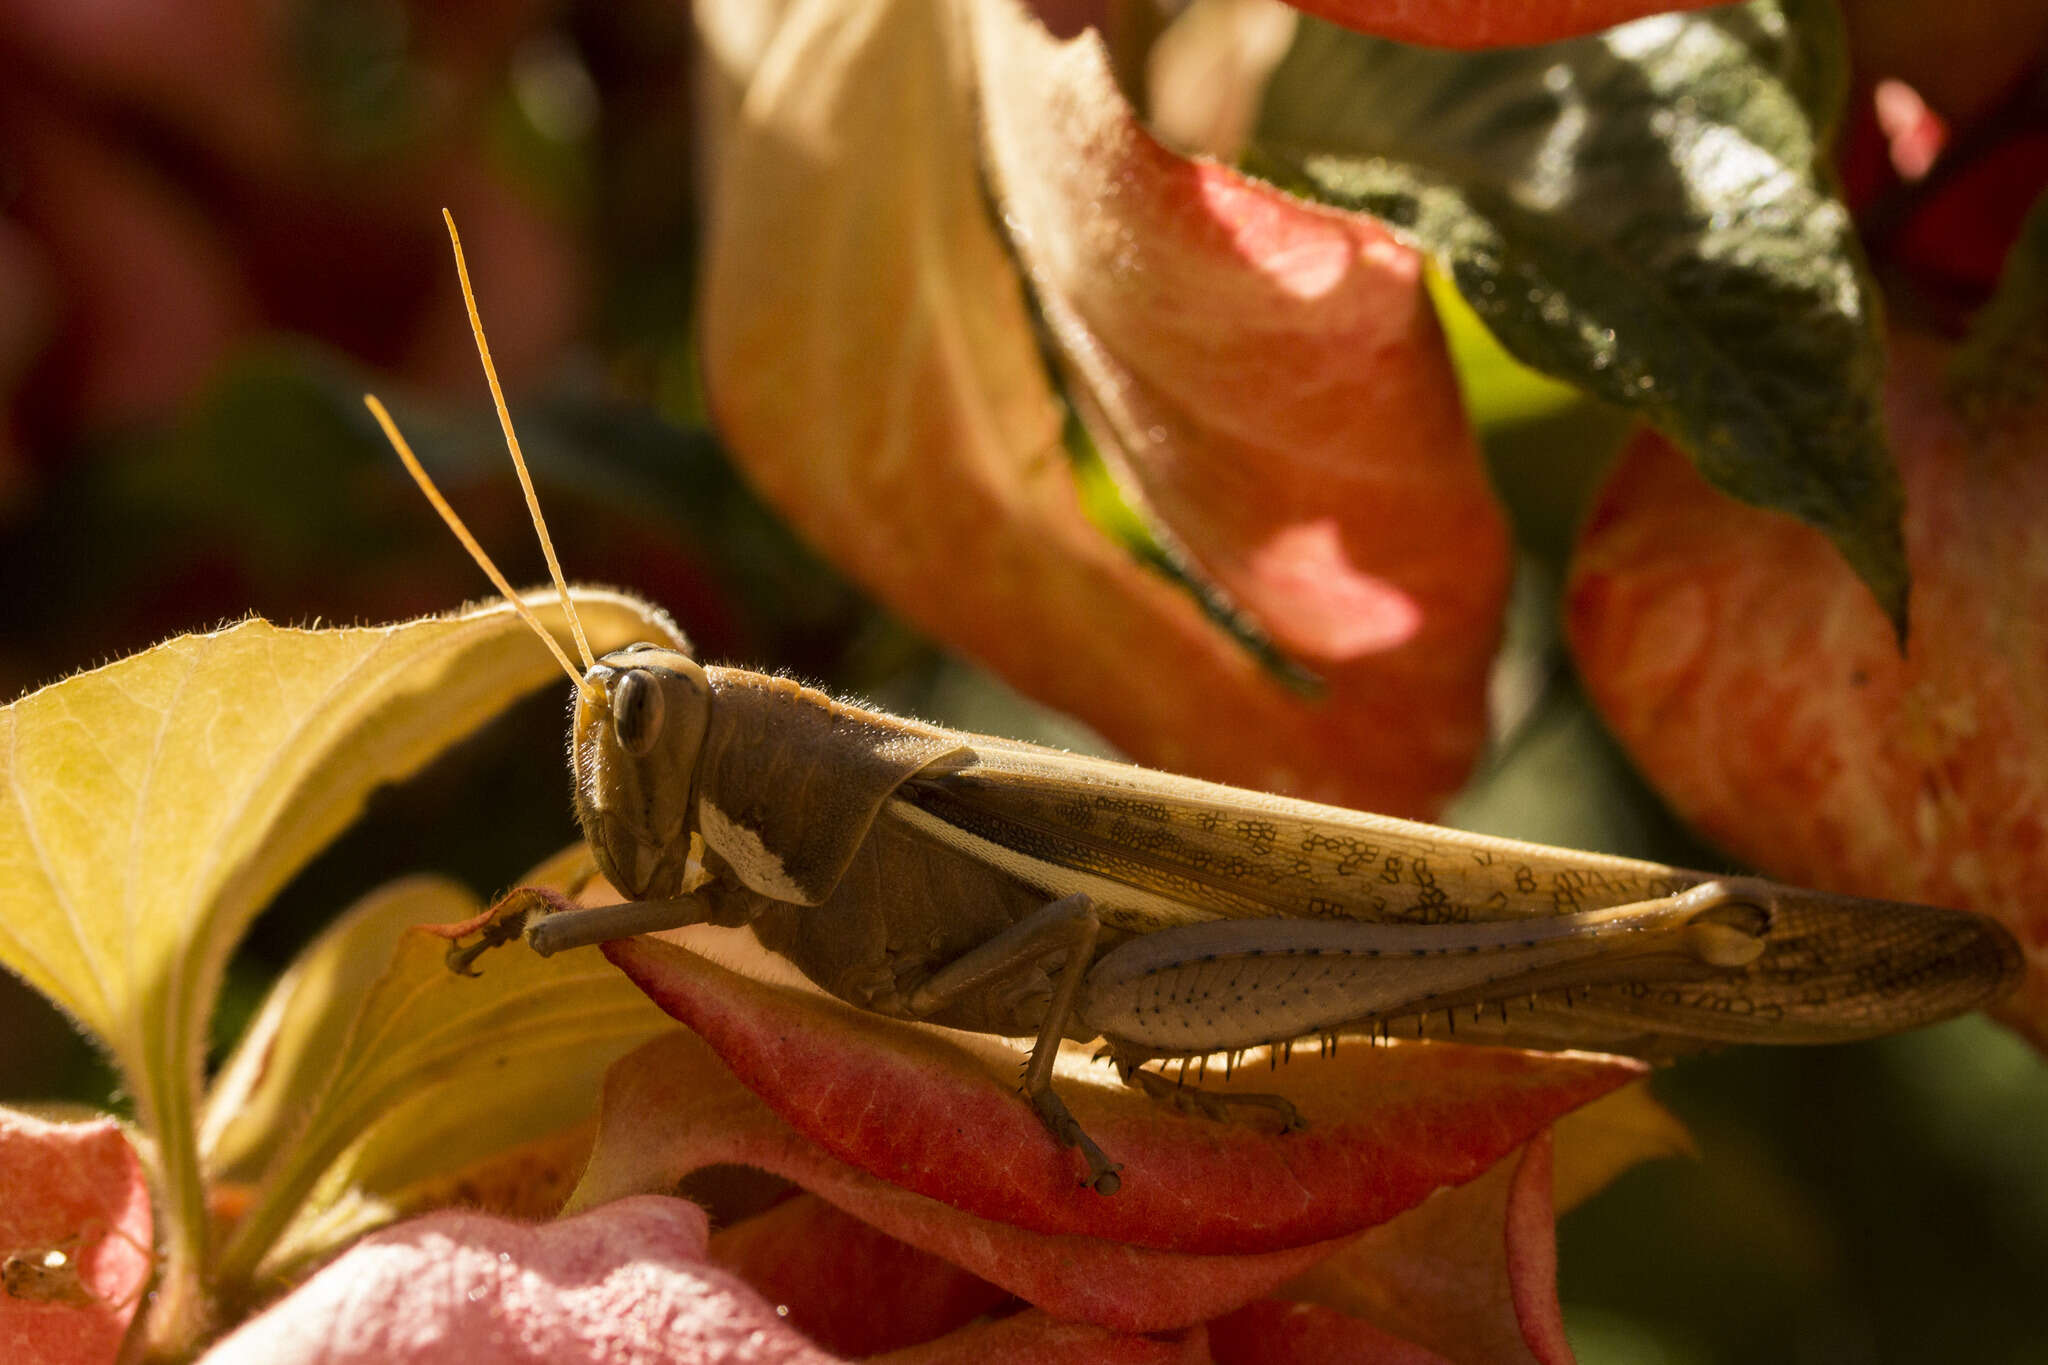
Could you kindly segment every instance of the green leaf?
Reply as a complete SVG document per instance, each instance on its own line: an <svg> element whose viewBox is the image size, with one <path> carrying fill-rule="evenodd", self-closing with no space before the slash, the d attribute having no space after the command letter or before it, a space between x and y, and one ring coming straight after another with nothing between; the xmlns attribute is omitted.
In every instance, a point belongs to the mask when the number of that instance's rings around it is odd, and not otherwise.
<svg viewBox="0 0 2048 1365"><path fill-rule="evenodd" d="M1996 294L1973 320L1969 336L1953 362L1949 390L1951 399L1970 422L1982 427L2035 405L2048 385L2048 193L2034 203L2007 258Z"/></svg>
<svg viewBox="0 0 2048 1365"><path fill-rule="evenodd" d="M1863 271L1850 219L1820 166L1821 140L1842 86L1838 33L1761 3L1693 14L1657 16L1589 38L1535 48L1456 54L1402 47L1306 20L1271 86L1251 156L1255 167L1329 203L1377 215L1430 254L1506 347L1530 366L1641 413L1676 438L1715 486L1746 501L1792 514L1829 534L1896 623L1903 625L1907 578L1900 525L1903 497L1883 434L1880 395L1883 359L1876 293Z"/></svg>
<svg viewBox="0 0 2048 1365"><path fill-rule="evenodd" d="M487 956L477 977L458 975L446 965L447 939L411 927L469 919L482 908L468 890L424 876L391 884L358 903L293 964L209 1098L206 1151L216 1170L263 1164L253 1202L221 1259L220 1278L234 1285L330 1254L344 1241L402 1213L402 1191L594 1117L601 1077L612 1061L674 1023L596 952L577 951L551 960L518 949ZM527 880L560 886L570 863L588 863L580 844Z"/></svg>
<svg viewBox="0 0 2048 1365"><path fill-rule="evenodd" d="M109 1050L159 1155L171 1277L191 1276L202 1262L206 1223L194 1117L203 1044L227 956L251 919L304 862L356 817L374 788L412 773L558 670L509 607L501 603L383 628L303 631L252 620L211 634L187 636L40 690L0 711L0 962L49 997ZM598 648L675 632L660 611L629 598L584 590L577 598ZM560 611L535 598L545 620Z"/></svg>

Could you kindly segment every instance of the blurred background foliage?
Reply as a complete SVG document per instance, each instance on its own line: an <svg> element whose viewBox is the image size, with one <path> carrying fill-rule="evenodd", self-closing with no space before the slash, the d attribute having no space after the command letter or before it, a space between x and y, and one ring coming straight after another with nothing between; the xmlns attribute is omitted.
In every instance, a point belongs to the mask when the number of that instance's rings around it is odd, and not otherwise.
<svg viewBox="0 0 2048 1365"><path fill-rule="evenodd" d="M479 577L422 503L359 405L363 389L382 391L433 471L515 582L545 577L458 319L435 210L446 196L464 225L528 454L572 578L627 586L671 610L705 657L770 668L946 724L1088 748L1095 740L913 634L820 562L753 498L722 456L697 384L690 326L696 202L688 15L668 0L416 9L393 0L309 0L289 7L288 43L274 65L164 73L209 51L202 16L171 20L186 48L154 59L126 37L52 36L31 5L0 25L0 379L11 382L0 462L0 686L9 698L80 668L251 613L279 621L374 622L445 609L481 593ZM1874 1045L1719 1054L1669 1069L1655 1090L1693 1128L1701 1159L1639 1168L1561 1224L1561 1287L1576 1344L1586 1362L2048 1360L2048 1313L2037 1288L2048 1247L2048 1073L2019 1040L1975 1018ZM1522 547L1515 606L1495 685L1496 751L1449 817L1468 828L1713 868L1727 860L1692 841L1633 773L1577 689L1557 639L1553 606L1579 511L1629 426L1625 418L1520 372L1439 289L1489 460ZM236 959L216 1039L224 1046L290 956L352 897L400 873L439 868L490 894L575 835L563 768L563 698L550 692L522 706L417 781L379 796L367 820L309 868L258 924ZM0 979L0 1097L108 1102L109 1074L67 1024L17 983ZM177 308L178 253L227 263L233 307L189 318ZM79 172L51 201L24 196L18 156L67 155ZM220 108L283 98L295 110L287 132L253 130Z"/></svg>

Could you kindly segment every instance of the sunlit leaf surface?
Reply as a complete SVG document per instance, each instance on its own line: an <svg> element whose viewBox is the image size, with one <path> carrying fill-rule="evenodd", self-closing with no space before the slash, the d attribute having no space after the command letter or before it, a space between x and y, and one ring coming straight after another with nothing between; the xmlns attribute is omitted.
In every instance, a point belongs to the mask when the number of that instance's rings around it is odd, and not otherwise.
<svg viewBox="0 0 2048 1365"><path fill-rule="evenodd" d="M399 1192L591 1118L603 1072L618 1055L674 1024L593 951L547 960L518 947L488 956L478 977L458 976L445 963L448 940L410 926L470 919L482 906L466 891L437 879L402 881L365 899L305 954L275 990L275 1034L251 1030L262 1057L261 1079L244 1094L224 1090L217 1102L270 1135L271 1159L256 1178L255 1204L229 1245L225 1274L244 1273L259 1256L277 1267L320 1256L367 1227L397 1215ZM238 1117L224 1129L231 1138L243 1131Z"/></svg>
<svg viewBox="0 0 2048 1365"><path fill-rule="evenodd" d="M1480 690L1497 623L1506 552L1414 258L1370 225L1299 204L1217 166L1174 157L1153 143L1108 84L1095 46L1058 47L1010 0L951 6L867 0L764 14L750 3L697 6L714 75L717 183L706 233L704 361L712 414L748 476L811 542L922 629L988 663L1023 691L1074 713L1140 762L1402 814L1432 812L1462 777L1481 737ZM1164 543L1182 536L1197 571L1291 659L1329 682L1328 695L1307 696L1215 622L1214 613L1085 517L1035 319L1063 309L1079 321L1063 341L1077 404L1116 402L1116 443L1145 442ZM991 216L983 137L1015 181L1063 164L1073 173ZM1248 301L1258 303L1259 336L1230 344ZM1082 377L1077 358L1099 345L1101 362ZM1364 447L1331 438L1378 427ZM1029 249L1030 287L1011 254Z"/></svg>
<svg viewBox="0 0 2048 1365"><path fill-rule="evenodd" d="M0 961L54 1001L109 1050L160 1153L173 1269L195 1260L204 1230L195 1148L199 1057L224 962L248 922L300 865L353 819L374 787L413 771L559 670L509 608L500 604L389 627L305 631L249 621L209 635L186 636L43 689L0 711L0 883L8 897L0 928ZM587 625L601 647L674 632L659 611L613 593L583 593Z"/></svg>
<svg viewBox="0 0 2048 1365"><path fill-rule="evenodd" d="M1091 35L1062 45L1007 0L988 0L974 25L989 178L1074 402L1099 450L1188 573L1219 588L1227 605L1325 690L1309 705L1272 698L1266 723L1242 735L1241 748L1280 756L1318 734L1328 775L1246 771L1240 780L1261 785L1351 787L1353 802L1402 811L1432 811L1465 780L1484 740L1483 691L1505 601L1509 558L1505 524L1481 464L1416 255L1370 218L1313 208L1218 164L1176 156L1148 135L1118 91L1104 44ZM1235 731L1190 721L1191 752L1239 748ZM1132 679L1148 676L1146 661L1132 660Z"/></svg>

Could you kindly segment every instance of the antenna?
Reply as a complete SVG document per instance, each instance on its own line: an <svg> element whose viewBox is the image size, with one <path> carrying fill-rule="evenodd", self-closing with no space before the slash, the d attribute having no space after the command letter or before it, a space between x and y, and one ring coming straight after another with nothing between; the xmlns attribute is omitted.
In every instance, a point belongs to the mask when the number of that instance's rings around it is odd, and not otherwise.
<svg viewBox="0 0 2048 1365"><path fill-rule="evenodd" d="M552 578L586 670L596 665L562 573L487 345L460 240L451 212L444 207L443 215L451 242L468 316L499 419Z"/></svg>
<svg viewBox="0 0 2048 1365"><path fill-rule="evenodd" d="M581 693L588 693L588 681L575 667L553 633L544 626L530 607L524 602L480 545L419 462L383 404L374 394L365 394L364 402L427 499L497 589L549 649Z"/></svg>

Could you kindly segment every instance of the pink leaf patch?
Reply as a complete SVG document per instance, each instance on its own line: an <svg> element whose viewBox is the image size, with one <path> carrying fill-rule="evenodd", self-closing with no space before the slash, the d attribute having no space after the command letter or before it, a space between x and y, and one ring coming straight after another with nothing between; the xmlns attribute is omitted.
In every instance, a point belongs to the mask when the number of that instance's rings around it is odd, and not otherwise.
<svg viewBox="0 0 2048 1365"><path fill-rule="evenodd" d="M151 1205L140 1162L118 1124L109 1119L77 1124L53 1123L0 1109L0 1253L4 1253L4 1292L0 1292L0 1360L41 1362L45 1365L93 1365L114 1360L153 1272Z"/></svg>
<svg viewBox="0 0 2048 1365"><path fill-rule="evenodd" d="M286 1360L468 1365L549 1365L567 1361L602 1361L609 1365L707 1365L727 1361L761 1365L825 1365L835 1359L807 1342L737 1277L706 1262L704 1213L688 1201L646 1196L617 1203L574 1219L536 1227L475 1214L441 1213L390 1228L362 1240L284 1300L228 1337L204 1357L205 1365L267 1365Z"/></svg>

